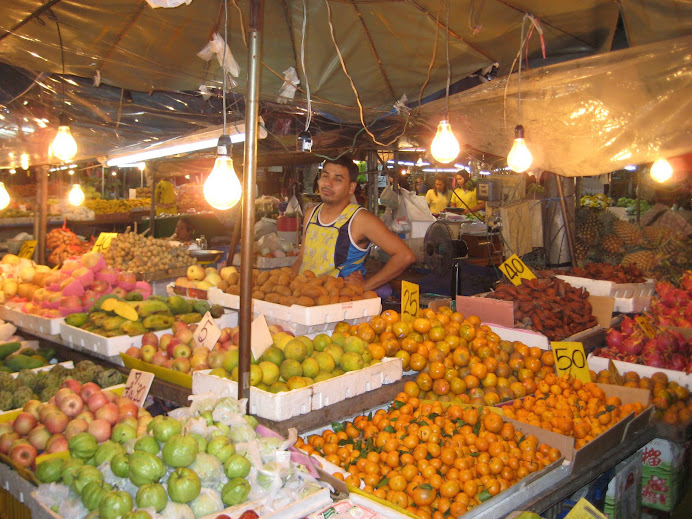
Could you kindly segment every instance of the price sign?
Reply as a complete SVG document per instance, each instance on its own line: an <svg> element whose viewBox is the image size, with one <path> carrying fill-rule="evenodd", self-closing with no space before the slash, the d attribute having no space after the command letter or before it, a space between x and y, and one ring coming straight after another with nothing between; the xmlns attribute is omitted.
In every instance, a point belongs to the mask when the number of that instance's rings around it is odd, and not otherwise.
<svg viewBox="0 0 692 519"><path fill-rule="evenodd" d="M521 285L521 280L524 279L531 280L537 278L533 273L515 253L499 266L499 268L508 279L516 286Z"/></svg>
<svg viewBox="0 0 692 519"><path fill-rule="evenodd" d="M551 346L555 359L555 366L557 369L558 376L569 374L585 383L590 382L591 378L582 343L578 342L551 342Z"/></svg>
<svg viewBox="0 0 692 519"><path fill-rule="evenodd" d="M619 385L623 385L624 381L622 376L614 363L612 359L609 359L608 366L608 370L613 376L616 384Z"/></svg>
<svg viewBox="0 0 692 519"><path fill-rule="evenodd" d="M273 340L264 315L260 314L251 324L251 348L254 358L258 360L267 348L273 344Z"/></svg>
<svg viewBox="0 0 692 519"><path fill-rule="evenodd" d="M37 244L37 240L27 240L22 243L21 249L18 254L18 257L23 258L30 259L32 258Z"/></svg>
<svg viewBox="0 0 692 519"><path fill-rule="evenodd" d="M112 240L119 234L117 233L113 233L103 232L99 234L99 235L92 249L92 252L101 252L109 248Z"/></svg>
<svg viewBox="0 0 692 519"><path fill-rule="evenodd" d="M584 498L581 498L565 517L565 519L607 519L607 516L600 512L597 508Z"/></svg>
<svg viewBox="0 0 692 519"><path fill-rule="evenodd" d="M657 333L655 328L654 328L646 317L644 315L635 317L635 321L637 322L649 339L653 339Z"/></svg>
<svg viewBox="0 0 692 519"><path fill-rule="evenodd" d="M401 317L403 321L412 321L417 318L418 314L420 297L419 290L419 285L406 281L402 281L401 294Z"/></svg>
<svg viewBox="0 0 692 519"><path fill-rule="evenodd" d="M209 312L207 312L199 323L194 333L193 332L194 344L197 346L204 346L211 350L221 335L221 331Z"/></svg>
<svg viewBox="0 0 692 519"><path fill-rule="evenodd" d="M132 369L128 377L122 397L130 398L137 406L141 407L147 396L154 379L154 375L153 373Z"/></svg>

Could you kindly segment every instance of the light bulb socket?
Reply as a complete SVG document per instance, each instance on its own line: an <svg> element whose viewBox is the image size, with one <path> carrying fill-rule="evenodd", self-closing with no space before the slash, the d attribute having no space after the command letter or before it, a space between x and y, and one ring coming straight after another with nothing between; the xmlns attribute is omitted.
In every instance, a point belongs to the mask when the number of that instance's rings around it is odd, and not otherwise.
<svg viewBox="0 0 692 519"><path fill-rule="evenodd" d="M59 116L59 126L69 126L69 120L66 113L65 112L61 112Z"/></svg>
<svg viewBox="0 0 692 519"><path fill-rule="evenodd" d="M297 139L297 151L306 152L311 152L311 150L313 143L312 137L309 131L305 130L298 134Z"/></svg>
<svg viewBox="0 0 692 519"><path fill-rule="evenodd" d="M515 127L515 139L524 139L525 137L524 131L524 127L520 124Z"/></svg>
<svg viewBox="0 0 692 519"><path fill-rule="evenodd" d="M222 134L219 139L217 145L217 156L229 156L232 144L230 136L226 134Z"/></svg>

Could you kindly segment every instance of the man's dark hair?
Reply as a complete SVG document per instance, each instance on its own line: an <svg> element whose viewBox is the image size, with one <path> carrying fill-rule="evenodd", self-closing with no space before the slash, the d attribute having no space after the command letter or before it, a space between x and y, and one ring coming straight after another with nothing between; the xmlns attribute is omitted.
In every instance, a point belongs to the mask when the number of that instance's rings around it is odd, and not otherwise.
<svg viewBox="0 0 692 519"><path fill-rule="evenodd" d="M338 165L344 167L348 170L349 176L351 182L356 182L359 174L360 173L357 165L353 161L351 154L345 154L335 159L328 159L324 161L323 166L327 164L333 164Z"/></svg>
<svg viewBox="0 0 692 519"><path fill-rule="evenodd" d="M196 232L195 226L191 219L185 216L179 218L179 223L182 223L192 235Z"/></svg>

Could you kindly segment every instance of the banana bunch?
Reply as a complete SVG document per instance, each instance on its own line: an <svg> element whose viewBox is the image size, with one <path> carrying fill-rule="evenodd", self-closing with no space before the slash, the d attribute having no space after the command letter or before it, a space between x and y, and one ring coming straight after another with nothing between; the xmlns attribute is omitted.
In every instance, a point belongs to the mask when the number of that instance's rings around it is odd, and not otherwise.
<svg viewBox="0 0 692 519"><path fill-rule="evenodd" d="M594 195L586 195L581 197L580 202L580 206L585 207L589 207L597 209L604 209L610 205L614 205L614 201L602 193Z"/></svg>

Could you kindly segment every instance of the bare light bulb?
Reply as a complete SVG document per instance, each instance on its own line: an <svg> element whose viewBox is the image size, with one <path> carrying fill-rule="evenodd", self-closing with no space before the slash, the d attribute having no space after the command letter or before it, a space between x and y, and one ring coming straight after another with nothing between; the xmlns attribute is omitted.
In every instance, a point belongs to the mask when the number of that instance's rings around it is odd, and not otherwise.
<svg viewBox="0 0 692 519"><path fill-rule="evenodd" d="M0 210L4 209L9 205L10 201L10 196L4 184L4 182L0 182Z"/></svg>
<svg viewBox="0 0 692 519"><path fill-rule="evenodd" d="M657 182L661 183L665 182L671 178L673 174L673 169L669 162L664 158L658 158L653 164L651 168L650 173L651 177Z"/></svg>
<svg viewBox="0 0 692 519"><path fill-rule="evenodd" d="M60 118L60 125L56 136L51 145L50 152L57 158L64 162L70 161L77 153L77 144L72 134L66 118L63 113Z"/></svg>
<svg viewBox="0 0 692 519"><path fill-rule="evenodd" d="M221 210L228 210L237 204L241 197L242 188L233 166L233 162L228 153L231 143L229 135L222 135L219 139L217 150L217 157L212 171L204 182L203 191L206 200L213 208Z"/></svg>
<svg viewBox="0 0 692 519"><path fill-rule="evenodd" d="M524 129L522 125L517 125L515 129L515 140L507 158L507 162L510 169L518 173L521 173L527 170L531 166L533 159L532 155L527 146L524 137Z"/></svg>
<svg viewBox="0 0 692 519"><path fill-rule="evenodd" d="M442 164L451 162L459 155L460 149L460 145L452 131L451 126L447 120L442 120L438 125L436 135L432 142L430 150L433 157Z"/></svg>
<svg viewBox="0 0 692 519"><path fill-rule="evenodd" d="M20 165L22 169L27 170L28 170L30 165L29 162L29 155L26 153L22 153L20 157Z"/></svg>
<svg viewBox="0 0 692 519"><path fill-rule="evenodd" d="M84 203L85 197L84 193L81 188L80 184L74 184L71 189L68 196L68 200L71 205L76 206L80 206Z"/></svg>

